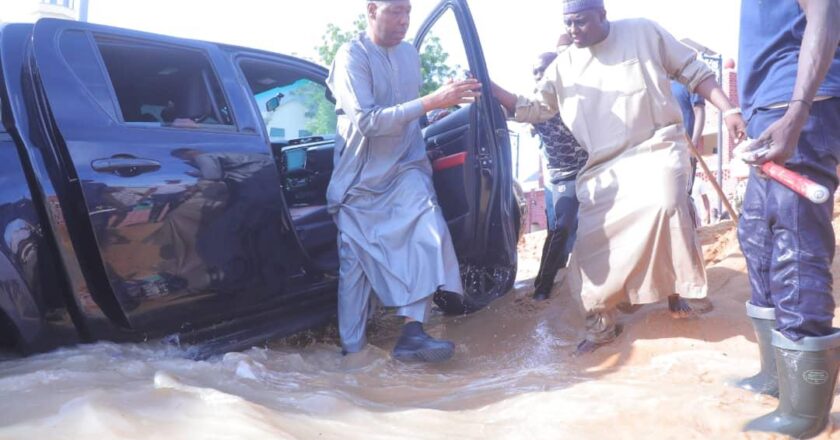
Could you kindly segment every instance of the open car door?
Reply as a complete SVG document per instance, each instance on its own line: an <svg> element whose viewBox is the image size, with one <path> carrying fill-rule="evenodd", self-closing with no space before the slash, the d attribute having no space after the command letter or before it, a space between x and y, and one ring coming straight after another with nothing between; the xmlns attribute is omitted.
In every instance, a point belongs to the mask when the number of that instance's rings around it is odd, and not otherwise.
<svg viewBox="0 0 840 440"><path fill-rule="evenodd" d="M433 161L435 189L458 254L465 291L463 299L443 293L436 294L436 302L445 312L453 314L469 313L479 309L512 288L517 266L516 245L519 221L519 209L514 197L509 134L502 109L491 93L490 80L475 26L466 0L442 0L422 25L414 41L423 62L425 84L420 94L425 95L453 77L474 76L482 85L482 95L474 103L427 115L430 124L424 129L424 138Z"/></svg>

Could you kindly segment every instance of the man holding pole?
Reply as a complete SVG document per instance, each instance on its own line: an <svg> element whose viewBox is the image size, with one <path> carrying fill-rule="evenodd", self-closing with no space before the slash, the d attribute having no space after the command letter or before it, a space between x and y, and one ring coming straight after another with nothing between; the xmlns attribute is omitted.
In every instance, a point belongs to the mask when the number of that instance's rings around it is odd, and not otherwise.
<svg viewBox="0 0 840 440"><path fill-rule="evenodd" d="M518 97L494 85L494 95L521 122L541 122L559 113L590 157L577 179L577 193L580 205L578 229L570 272L570 282L580 285L580 295L586 316L586 338L578 345L577 354L586 353L615 339L619 331L613 311L620 303L647 304L668 298L675 317L687 316L691 311L681 298L703 298L707 290L704 265L686 194L690 169L686 134L681 122L680 111L671 94L670 79L678 80L725 112L727 125L731 133L743 133L744 124L714 79L714 73L696 57L696 53L651 20L608 21L602 0L564 0L564 22L574 44L559 51L557 58L547 70L535 98Z"/></svg>
<svg viewBox="0 0 840 440"><path fill-rule="evenodd" d="M752 293L746 308L756 331L761 359L760 374L739 383L744 388L779 397L779 409L749 423L746 430L779 432L797 438L808 438L821 432L828 422L837 376L840 332L832 327L835 305L833 297L831 268L836 243L831 223L833 207L831 200L815 203L754 170L749 178L739 228L739 241L747 261ZM744 110L749 119L748 134L766 149L766 154L757 158L758 164L771 161L786 167L833 191L838 185L836 170L840 154L840 0L742 0L740 39L739 89Z"/></svg>

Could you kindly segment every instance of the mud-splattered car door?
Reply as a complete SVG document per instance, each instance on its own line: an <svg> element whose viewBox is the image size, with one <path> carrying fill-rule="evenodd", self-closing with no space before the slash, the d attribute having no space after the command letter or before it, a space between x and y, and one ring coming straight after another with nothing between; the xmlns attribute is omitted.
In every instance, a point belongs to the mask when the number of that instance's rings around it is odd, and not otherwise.
<svg viewBox="0 0 840 440"><path fill-rule="evenodd" d="M466 293L463 300L443 293L437 295L436 302L449 314L467 313L480 309L512 288L516 270L516 243L519 210L514 198L509 134L502 109L491 93L489 76L475 26L466 0L443 0L420 27L414 43L420 53L425 83L421 94L429 93L451 78L475 77L482 83L482 96L473 103L427 115L429 124L423 131L433 163L438 198L451 231L459 259Z"/></svg>

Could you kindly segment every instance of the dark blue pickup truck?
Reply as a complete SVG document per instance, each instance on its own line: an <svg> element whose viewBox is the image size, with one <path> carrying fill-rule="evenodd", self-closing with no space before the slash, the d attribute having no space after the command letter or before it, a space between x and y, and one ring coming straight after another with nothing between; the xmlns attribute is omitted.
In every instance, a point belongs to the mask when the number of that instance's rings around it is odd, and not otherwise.
<svg viewBox="0 0 840 440"><path fill-rule="evenodd" d="M70 344L99 340L134 341L173 335L210 353L239 348L322 324L335 314L337 274L336 228L325 207L325 192L333 167L334 104L325 85L325 68L296 58L257 50L47 18L34 24L8 24L0 28L0 339L0 349L30 353ZM419 50L431 38L445 46L455 69L469 69L485 86L483 97L428 126L424 132L433 160L435 186L458 252L467 295L463 301L440 295L435 300L447 313L469 313L510 290L516 270L515 249L520 212L512 187L509 137L503 113L491 96L487 71L466 0L443 0L414 39Z"/></svg>

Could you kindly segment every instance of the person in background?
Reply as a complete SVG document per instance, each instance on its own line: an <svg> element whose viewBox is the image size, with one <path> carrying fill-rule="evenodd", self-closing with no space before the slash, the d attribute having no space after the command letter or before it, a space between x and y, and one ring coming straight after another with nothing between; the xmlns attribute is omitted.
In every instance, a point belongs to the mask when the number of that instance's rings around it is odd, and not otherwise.
<svg viewBox="0 0 840 440"><path fill-rule="evenodd" d="M677 81L671 81L671 89L673 95L680 107L681 112L686 133L698 152L702 154L704 141L703 138L703 130L705 123L705 99L700 95L696 93L690 93L688 89L681 83ZM694 188L697 170L697 160L693 155L690 157L691 169L691 173L689 177L688 194L694 200L695 206L697 201L694 196ZM704 214L707 218L709 214L708 198L705 192L697 194L705 208ZM702 224L698 215L698 226Z"/></svg>
<svg viewBox="0 0 840 440"><path fill-rule="evenodd" d="M539 270L534 282L535 290L533 296L537 301L549 298L558 270L566 266L574 241L577 224L578 205L575 182L578 172L586 162L587 156L558 114L548 120L533 125L533 129L541 139L541 147L547 163L548 180L545 184L546 212L549 227L543 247ZM542 78L545 70L556 57L556 52L547 52L538 56L532 72L537 84Z"/></svg>

